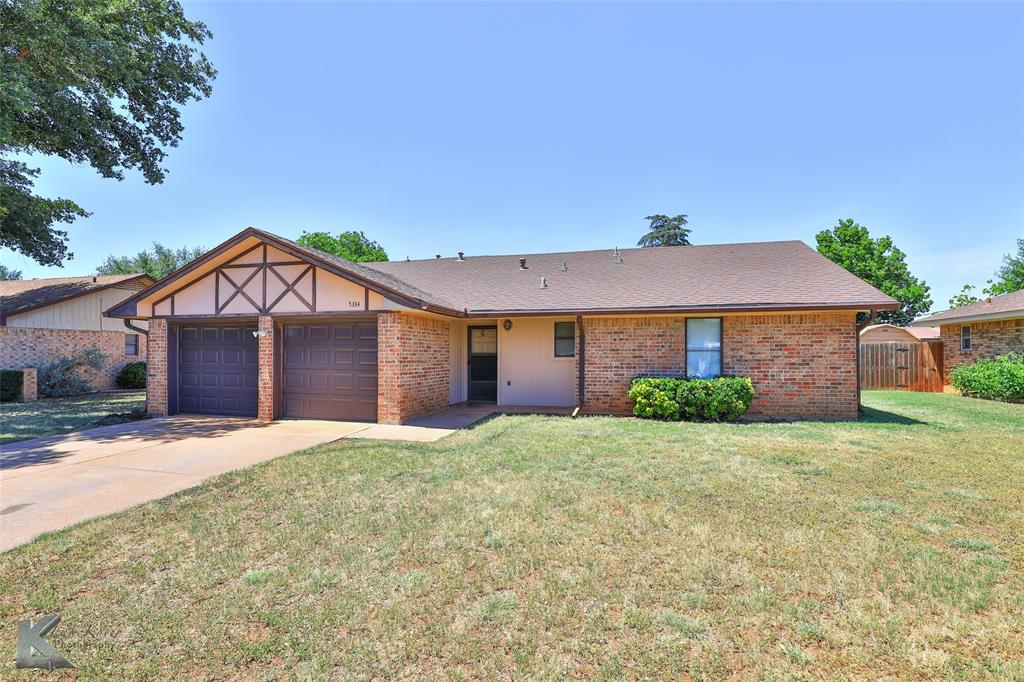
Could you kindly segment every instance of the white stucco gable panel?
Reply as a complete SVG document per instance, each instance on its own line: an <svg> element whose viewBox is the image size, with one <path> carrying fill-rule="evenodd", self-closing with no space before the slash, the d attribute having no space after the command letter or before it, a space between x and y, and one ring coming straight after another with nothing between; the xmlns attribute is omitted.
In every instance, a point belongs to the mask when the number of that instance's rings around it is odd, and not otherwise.
<svg viewBox="0 0 1024 682"><path fill-rule="evenodd" d="M317 312L347 312L365 310L367 296L365 288L336 275L318 268L316 277L317 291L316 308Z"/></svg>

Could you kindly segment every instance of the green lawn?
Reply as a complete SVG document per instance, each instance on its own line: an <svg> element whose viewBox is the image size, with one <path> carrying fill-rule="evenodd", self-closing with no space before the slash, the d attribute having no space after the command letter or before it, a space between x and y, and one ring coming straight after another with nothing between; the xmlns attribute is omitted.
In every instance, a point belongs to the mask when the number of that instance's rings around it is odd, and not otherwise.
<svg viewBox="0 0 1024 682"><path fill-rule="evenodd" d="M14 652L16 619L58 611L65 620L48 638L79 667L79 677L416 678L682 678L885 678L1024 679L1024 406L982 402L952 395L865 392L870 415L861 423L720 425L668 424L613 418L499 417L433 444L348 441L299 452L135 509L48 536L5 555L0 563L0 650ZM16 675L11 655L0 657L0 677Z"/></svg>
<svg viewBox="0 0 1024 682"><path fill-rule="evenodd" d="M91 426L99 419L111 414L131 412L134 408L145 409L145 391L119 391L88 394L66 398L43 399L25 403L13 402L0 404L0 444L74 431Z"/></svg>

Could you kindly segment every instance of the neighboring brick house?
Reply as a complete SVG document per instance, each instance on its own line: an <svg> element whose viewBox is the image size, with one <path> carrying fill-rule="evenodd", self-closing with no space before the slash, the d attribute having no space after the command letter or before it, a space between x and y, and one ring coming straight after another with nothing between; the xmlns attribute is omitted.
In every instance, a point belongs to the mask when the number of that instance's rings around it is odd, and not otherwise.
<svg viewBox="0 0 1024 682"><path fill-rule="evenodd" d="M357 264L300 245L264 231L248 228L163 280L106 311L110 317L150 321L148 407L153 414L195 413L240 416L357 420L396 423L467 400L536 407L576 406L589 413L628 414L628 385L636 376L750 376L757 392L750 414L768 417L855 419L859 406L857 312L897 308L898 303L798 241L575 252L513 256L483 256Z"/></svg>
<svg viewBox="0 0 1024 682"><path fill-rule="evenodd" d="M102 312L154 283L148 275L115 275L0 281L0 367L14 369L26 367L39 367L57 358L91 348L97 348L108 356L108 363L102 372L87 371L85 377L93 388L99 390L114 388L116 375L126 363L146 359L146 345L144 335L126 327L123 321L105 317Z"/></svg>
<svg viewBox="0 0 1024 682"><path fill-rule="evenodd" d="M944 363L944 382L948 384L950 371L957 366L1013 352L1024 352L1024 290L988 297L984 300L954 309L943 311L915 320L912 325L924 327L938 327L943 341Z"/></svg>

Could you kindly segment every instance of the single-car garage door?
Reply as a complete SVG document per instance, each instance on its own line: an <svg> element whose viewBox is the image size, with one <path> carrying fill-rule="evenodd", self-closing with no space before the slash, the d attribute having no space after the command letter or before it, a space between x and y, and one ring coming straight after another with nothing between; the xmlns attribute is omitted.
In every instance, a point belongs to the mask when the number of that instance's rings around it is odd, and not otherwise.
<svg viewBox="0 0 1024 682"><path fill-rule="evenodd" d="M255 417L257 413L258 359L258 342L253 333L258 327L254 324L237 324L228 326L182 325L178 327L178 412L185 413Z"/></svg>
<svg viewBox="0 0 1024 682"><path fill-rule="evenodd" d="M375 318L370 320L284 324L283 393L283 413L285 417L338 420L377 421L377 327Z"/></svg>

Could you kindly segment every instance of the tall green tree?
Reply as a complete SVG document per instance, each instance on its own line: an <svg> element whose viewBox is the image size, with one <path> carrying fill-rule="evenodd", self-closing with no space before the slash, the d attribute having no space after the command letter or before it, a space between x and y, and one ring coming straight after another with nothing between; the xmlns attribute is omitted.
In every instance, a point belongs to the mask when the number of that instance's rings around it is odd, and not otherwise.
<svg viewBox="0 0 1024 682"><path fill-rule="evenodd" d="M22 271L13 269L1 264L0 265L0 281L21 280L22 278Z"/></svg>
<svg viewBox="0 0 1024 682"><path fill-rule="evenodd" d="M53 227L90 214L71 199L39 197L32 192L39 170L11 157L17 154L57 156L76 164L88 163L103 177L123 180L125 171L136 168L150 185L162 182L166 171L161 165L168 147L177 146L183 130L178 109L188 102L209 96L216 71L197 47L212 35L202 22L187 20L178 0L7 0L0 2L0 245L15 250L44 265L58 265L70 258L65 231Z"/></svg>
<svg viewBox="0 0 1024 682"><path fill-rule="evenodd" d="M388 261L388 256L385 250L378 242L368 239L362 231L350 231L340 232L336 237L326 232L305 232L296 240L299 244L341 257L354 262L373 262Z"/></svg>
<svg viewBox="0 0 1024 682"><path fill-rule="evenodd" d="M647 247L690 245L688 238L691 229L685 227L688 221L688 215L678 215L670 217L665 215L655 214L644 219L650 221L649 230L638 242L638 246Z"/></svg>
<svg viewBox="0 0 1024 682"><path fill-rule="evenodd" d="M960 307L977 302L980 299L974 295L975 287L969 284L965 284L962 288L960 292L949 299L949 305L951 309Z"/></svg>
<svg viewBox="0 0 1024 682"><path fill-rule="evenodd" d="M871 237L868 229L861 226L851 219L839 220L837 227L819 232L816 236L818 251L831 260L900 302L902 307L893 311L883 311L878 314L879 321L899 325L907 325L914 319L929 310L932 304L929 286L911 274L906 263L906 254L896 247L889 235L875 239Z"/></svg>
<svg viewBox="0 0 1024 682"><path fill-rule="evenodd" d="M995 279L989 281L989 285L984 292L991 295L998 295L1024 289L1024 239L1018 239L1016 254L1005 254L1003 264L995 274Z"/></svg>
<svg viewBox="0 0 1024 682"><path fill-rule="evenodd" d="M145 249L134 256L117 257L109 254L96 271L100 275L118 275L144 273L158 280L204 254L206 249L199 247L193 248L185 247L174 249L166 247L154 241L152 250Z"/></svg>

